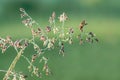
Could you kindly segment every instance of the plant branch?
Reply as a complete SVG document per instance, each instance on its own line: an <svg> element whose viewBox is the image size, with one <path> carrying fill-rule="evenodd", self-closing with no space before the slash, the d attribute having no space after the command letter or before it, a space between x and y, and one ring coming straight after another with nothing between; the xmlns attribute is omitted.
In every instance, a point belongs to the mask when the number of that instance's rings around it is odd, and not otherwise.
<svg viewBox="0 0 120 80"><path fill-rule="evenodd" d="M22 48L14 59L11 64L8 70L3 79L4 80L8 80L9 77L16 64L20 58L22 54L24 49L26 49L24 48L26 47Z"/></svg>

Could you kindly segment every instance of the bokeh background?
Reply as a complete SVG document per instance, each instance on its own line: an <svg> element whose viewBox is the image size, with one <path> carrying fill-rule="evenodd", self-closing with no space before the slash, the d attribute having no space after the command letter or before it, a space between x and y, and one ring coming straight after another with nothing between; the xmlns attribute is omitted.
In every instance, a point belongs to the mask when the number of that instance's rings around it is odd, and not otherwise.
<svg viewBox="0 0 120 80"><path fill-rule="evenodd" d="M15 69L18 71L24 71L24 73L28 75L28 76L27 80L120 80L120 27L120 0L0 0L0 36L3 37L10 35L14 39L19 39L27 37L30 38L31 35L29 29L24 26L21 22L20 14L19 9L21 7L25 9L27 13L43 27L44 27L48 24L48 20L53 11L55 11L58 17L62 12L66 12L69 18L68 22L65 23L67 27L71 26L75 28L77 31L77 27L78 27L80 22L85 19L88 23L88 26L86 26L86 31L90 31L94 32L99 39L99 43L88 44L78 45L78 44L77 40L75 40L73 45L65 45L65 57L60 56L57 51L48 51L45 56L49 56L49 62L50 68L53 74L49 76L43 76L43 78L39 79L35 77L30 77L30 73L28 73L27 64L24 59L20 58L22 59L17 63L17 65ZM9 48L8 51L7 50L5 54L0 54L0 69L4 69L7 70L10 64L14 58L16 54L13 48ZM33 54L32 47L29 47L26 51L25 55L29 57ZM0 79L2 79L4 74L0 72Z"/></svg>

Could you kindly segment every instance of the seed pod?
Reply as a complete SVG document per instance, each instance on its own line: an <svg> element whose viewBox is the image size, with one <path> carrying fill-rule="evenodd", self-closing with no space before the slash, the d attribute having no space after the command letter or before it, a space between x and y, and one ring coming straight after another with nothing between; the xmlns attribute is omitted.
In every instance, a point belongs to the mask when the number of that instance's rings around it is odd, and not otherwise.
<svg viewBox="0 0 120 80"><path fill-rule="evenodd" d="M37 77L42 78L42 73L38 72L38 73Z"/></svg>
<svg viewBox="0 0 120 80"><path fill-rule="evenodd" d="M49 18L49 22L52 23L54 22L56 14L54 13L56 12L53 12L51 17Z"/></svg>
<svg viewBox="0 0 120 80"><path fill-rule="evenodd" d="M54 11L52 14L52 19L54 20L56 15Z"/></svg>
<svg viewBox="0 0 120 80"><path fill-rule="evenodd" d="M3 47L3 43L0 43L0 47Z"/></svg>
<svg viewBox="0 0 120 80"><path fill-rule="evenodd" d="M29 66L28 67L30 73L32 70L32 65L31 65Z"/></svg>
<svg viewBox="0 0 120 80"><path fill-rule="evenodd" d="M39 68L35 67L32 73L37 76L38 76Z"/></svg>
<svg viewBox="0 0 120 80"><path fill-rule="evenodd" d="M99 41L96 37L95 40L96 42L100 42Z"/></svg>
<svg viewBox="0 0 120 80"><path fill-rule="evenodd" d="M12 80L17 80L17 75L15 74L14 73L13 78Z"/></svg>
<svg viewBox="0 0 120 80"><path fill-rule="evenodd" d="M87 25L86 21L84 20L80 23L79 27L81 32L82 31L83 33L83 29L85 25Z"/></svg>
<svg viewBox="0 0 120 80"><path fill-rule="evenodd" d="M83 42L83 39L80 39L80 44L84 43Z"/></svg>
<svg viewBox="0 0 120 80"><path fill-rule="evenodd" d="M43 56L42 58L44 61L48 61L48 58L47 58Z"/></svg>
<svg viewBox="0 0 120 80"><path fill-rule="evenodd" d="M62 42L61 44L60 48L61 46L59 53L60 55L61 53L64 57L64 44Z"/></svg>
<svg viewBox="0 0 120 80"><path fill-rule="evenodd" d="M91 42L91 38L89 37L87 37L86 40L87 42Z"/></svg>
<svg viewBox="0 0 120 80"><path fill-rule="evenodd" d="M47 67L46 71L46 75L49 75L49 69Z"/></svg>
<svg viewBox="0 0 120 80"><path fill-rule="evenodd" d="M27 19L22 21L22 23L26 26L31 27L33 25L33 21L29 18Z"/></svg>
<svg viewBox="0 0 120 80"><path fill-rule="evenodd" d="M17 40L14 42L14 46L18 48L21 48L21 42L20 44L21 40Z"/></svg>
<svg viewBox="0 0 120 80"><path fill-rule="evenodd" d="M43 46L46 46L48 44L48 40L45 40L43 44Z"/></svg>
<svg viewBox="0 0 120 80"><path fill-rule="evenodd" d="M28 26L29 22L27 20L23 20L22 23L26 26Z"/></svg>
<svg viewBox="0 0 120 80"><path fill-rule="evenodd" d="M34 29L31 30L33 36L37 35L36 34L36 33Z"/></svg>
<svg viewBox="0 0 120 80"><path fill-rule="evenodd" d="M46 29L47 32L50 32L51 31L51 27L49 26L47 26Z"/></svg>
<svg viewBox="0 0 120 80"><path fill-rule="evenodd" d="M23 14L20 14L21 18L23 18L27 15L25 13L21 13Z"/></svg>
<svg viewBox="0 0 120 80"><path fill-rule="evenodd" d="M68 19L67 15L63 12L64 13L59 16L61 17L58 17L60 22L63 22L67 20Z"/></svg>
<svg viewBox="0 0 120 80"><path fill-rule="evenodd" d="M74 32L73 28L70 28L69 30L69 34L71 33L75 33Z"/></svg>
<svg viewBox="0 0 120 80"><path fill-rule="evenodd" d="M53 33L55 34L59 31L57 27L53 28Z"/></svg>
<svg viewBox="0 0 120 80"><path fill-rule="evenodd" d="M21 80L25 80L24 75L20 75L19 79Z"/></svg>
<svg viewBox="0 0 120 80"><path fill-rule="evenodd" d="M56 42L55 38L52 38L51 41L52 44L55 44L55 40Z"/></svg>
<svg viewBox="0 0 120 80"><path fill-rule="evenodd" d="M29 77L27 75L23 75L24 79L25 78Z"/></svg>
<svg viewBox="0 0 120 80"><path fill-rule="evenodd" d="M26 11L22 8L20 8L20 11L22 12Z"/></svg>
<svg viewBox="0 0 120 80"><path fill-rule="evenodd" d="M28 41L25 40L24 45L24 46L28 46L29 45Z"/></svg>
<svg viewBox="0 0 120 80"><path fill-rule="evenodd" d="M6 51L7 47L8 46L3 46L2 49L2 53L4 53Z"/></svg>
<svg viewBox="0 0 120 80"><path fill-rule="evenodd" d="M69 44L72 44L73 42L73 40L71 39L69 39Z"/></svg>
<svg viewBox="0 0 120 80"><path fill-rule="evenodd" d="M54 45L53 44L50 40L47 47L48 49L53 48Z"/></svg>
<svg viewBox="0 0 120 80"><path fill-rule="evenodd" d="M46 37L45 36L42 36L41 35L40 40L45 41L46 39Z"/></svg>
<svg viewBox="0 0 120 80"><path fill-rule="evenodd" d="M52 23L53 21L51 16L49 19L49 23Z"/></svg>
<svg viewBox="0 0 120 80"><path fill-rule="evenodd" d="M37 57L37 54L34 54L32 57L31 62L34 62Z"/></svg>
<svg viewBox="0 0 120 80"><path fill-rule="evenodd" d="M41 29L39 27L38 29L38 33L41 33Z"/></svg>
<svg viewBox="0 0 120 80"><path fill-rule="evenodd" d="M91 32L87 33L92 37L96 36Z"/></svg>
<svg viewBox="0 0 120 80"><path fill-rule="evenodd" d="M48 67L47 64L44 64L43 69L44 72Z"/></svg>
<svg viewBox="0 0 120 80"><path fill-rule="evenodd" d="M34 49L35 51L38 50L38 46L34 45Z"/></svg>
<svg viewBox="0 0 120 80"><path fill-rule="evenodd" d="M9 36L7 36L6 39L7 41L11 41L11 37Z"/></svg>

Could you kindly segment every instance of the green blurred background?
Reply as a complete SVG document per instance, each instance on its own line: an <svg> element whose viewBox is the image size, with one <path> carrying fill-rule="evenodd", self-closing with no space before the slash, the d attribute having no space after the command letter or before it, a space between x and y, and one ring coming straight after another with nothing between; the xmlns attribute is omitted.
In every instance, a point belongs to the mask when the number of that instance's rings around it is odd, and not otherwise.
<svg viewBox="0 0 120 80"><path fill-rule="evenodd" d="M0 37L4 37L9 35L13 37L13 39L19 39L27 37L30 38L30 32L21 22L19 8L24 8L32 18L38 22L43 27L47 26L49 17L53 11L55 11L58 17L62 12L64 12L68 15L69 19L66 23L67 28L68 27L73 27L77 30L78 27L80 22L84 19L88 22L89 26L86 26L86 31L90 31L94 32L99 39L100 41L99 43L89 44L78 45L78 42L75 38L74 44L72 45L65 44L65 57L63 57L59 55L57 50L50 51L46 52L46 56L49 56L49 64L53 75L47 76L43 76L43 78L39 79L35 77L30 77L30 73L28 73L27 67L28 65L26 61L25 63L25 60L21 58L21 59L17 64L16 68L14 68L18 71L24 71L24 73L28 75L28 76L27 80L120 80L120 30L119 32L120 26L120 0L0 0ZM4 69L7 70L10 64L14 58L16 54L13 48L9 48L8 51L7 50L5 54L0 54L0 69ZM31 56L34 52L31 46L30 45L25 52L25 56L31 57ZM0 79L2 79L4 74L0 72Z"/></svg>

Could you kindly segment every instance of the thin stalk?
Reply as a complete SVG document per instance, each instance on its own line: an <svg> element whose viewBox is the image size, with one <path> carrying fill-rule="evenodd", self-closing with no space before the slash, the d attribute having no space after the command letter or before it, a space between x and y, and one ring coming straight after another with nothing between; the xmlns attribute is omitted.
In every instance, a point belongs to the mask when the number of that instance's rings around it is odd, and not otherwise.
<svg viewBox="0 0 120 80"><path fill-rule="evenodd" d="M62 32L64 35L64 20L62 23Z"/></svg>
<svg viewBox="0 0 120 80"><path fill-rule="evenodd" d="M9 77L11 72L12 72L15 67L16 64L20 58L22 54L24 49L26 49L24 48L26 47L22 48L14 59L11 64L8 70L3 79L4 80L8 80L8 76Z"/></svg>

